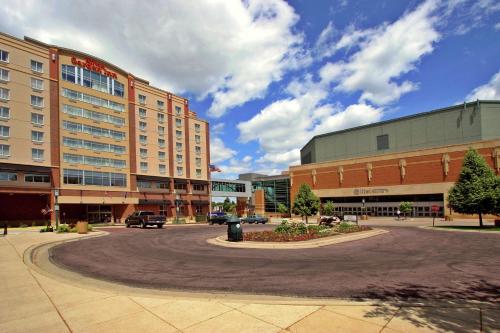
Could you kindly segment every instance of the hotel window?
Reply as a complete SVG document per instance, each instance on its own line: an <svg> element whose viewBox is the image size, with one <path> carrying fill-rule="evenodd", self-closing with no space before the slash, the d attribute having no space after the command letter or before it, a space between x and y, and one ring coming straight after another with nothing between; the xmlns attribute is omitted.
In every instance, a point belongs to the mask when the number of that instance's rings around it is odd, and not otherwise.
<svg viewBox="0 0 500 333"><path fill-rule="evenodd" d="M197 156L196 161L196 167L201 167L201 158L198 158Z"/></svg>
<svg viewBox="0 0 500 333"><path fill-rule="evenodd" d="M62 79L69 82L76 83L76 68L75 66L67 65L62 65L61 69L61 73ZM85 82L84 86L91 87L91 82L89 76L88 81L85 78L84 82Z"/></svg>
<svg viewBox="0 0 500 333"><path fill-rule="evenodd" d="M201 140L201 137L199 135L195 135L195 142L196 144L200 144Z"/></svg>
<svg viewBox="0 0 500 333"><path fill-rule="evenodd" d="M161 137L162 136L165 134L165 128L162 126L158 126L158 133Z"/></svg>
<svg viewBox="0 0 500 333"><path fill-rule="evenodd" d="M112 81L112 82L114 90L113 93L113 95L121 97L124 97L124 84L121 83L115 80Z"/></svg>
<svg viewBox="0 0 500 333"><path fill-rule="evenodd" d="M9 119L10 117L10 109L7 107L0 107L0 119Z"/></svg>
<svg viewBox="0 0 500 333"><path fill-rule="evenodd" d="M182 114L182 110L181 107L177 106L175 106L176 115L180 115Z"/></svg>
<svg viewBox="0 0 500 333"><path fill-rule="evenodd" d="M176 155L176 160L178 163L182 163L183 159L183 155L179 154Z"/></svg>
<svg viewBox="0 0 500 333"><path fill-rule="evenodd" d="M122 187L126 186L126 174L91 171L83 170L64 169L63 174L63 178L64 184L92 185L107 186L117 186Z"/></svg>
<svg viewBox="0 0 500 333"><path fill-rule="evenodd" d="M63 112L70 115L75 116L81 117L97 121L101 121L120 126L122 126L126 123L124 118L114 116L99 112L85 109L77 107L64 104L63 107Z"/></svg>
<svg viewBox="0 0 500 333"><path fill-rule="evenodd" d="M144 135L140 135L139 138L140 143L143 144L147 144L147 136Z"/></svg>
<svg viewBox="0 0 500 333"><path fill-rule="evenodd" d="M201 155L201 147L197 146L195 146L195 151L196 155Z"/></svg>
<svg viewBox="0 0 500 333"><path fill-rule="evenodd" d="M43 80L35 78L31 78L31 88L37 90L43 90Z"/></svg>
<svg viewBox="0 0 500 333"><path fill-rule="evenodd" d="M10 145L8 145L0 144L0 156L5 157L11 156L10 155Z"/></svg>
<svg viewBox="0 0 500 333"><path fill-rule="evenodd" d="M193 190L196 191L205 191L205 186L202 184L193 184Z"/></svg>
<svg viewBox="0 0 500 333"><path fill-rule="evenodd" d="M183 174L183 167L177 167L177 174L178 176L182 176Z"/></svg>
<svg viewBox="0 0 500 333"><path fill-rule="evenodd" d="M187 185L184 183L174 183L174 189L177 190L187 190ZM179 172L179 168L177 168L178 170ZM182 169L181 167L181 171L182 173Z"/></svg>
<svg viewBox="0 0 500 333"><path fill-rule="evenodd" d="M0 137L4 138L8 138L10 135L10 127L6 126L0 125Z"/></svg>
<svg viewBox="0 0 500 333"><path fill-rule="evenodd" d="M176 149L178 152L182 151L182 143L177 142L176 145Z"/></svg>
<svg viewBox="0 0 500 333"><path fill-rule="evenodd" d="M159 164L159 173L161 174L165 174L166 172L166 166L163 164Z"/></svg>
<svg viewBox="0 0 500 333"><path fill-rule="evenodd" d="M158 112L157 117L159 123L163 123L165 118L165 115L163 113L159 113Z"/></svg>
<svg viewBox="0 0 500 333"><path fill-rule="evenodd" d="M152 186L150 181L138 180L137 183L137 187L140 188L151 188Z"/></svg>
<svg viewBox="0 0 500 333"><path fill-rule="evenodd" d="M182 131L176 130L176 137L177 139L181 139L182 137Z"/></svg>
<svg viewBox="0 0 500 333"><path fill-rule="evenodd" d="M0 172L0 181L17 181L17 174L13 172Z"/></svg>
<svg viewBox="0 0 500 333"><path fill-rule="evenodd" d="M24 179L25 182L36 183L50 183L50 177L49 175L37 174L25 174Z"/></svg>
<svg viewBox="0 0 500 333"><path fill-rule="evenodd" d="M200 124L195 124L195 130L198 134L200 132L201 128Z"/></svg>
<svg viewBox="0 0 500 333"><path fill-rule="evenodd" d="M146 109L140 108L139 109L139 117L141 118L145 118L146 116Z"/></svg>
<svg viewBox="0 0 500 333"><path fill-rule="evenodd" d="M146 131L146 129L147 123L145 122L140 121L139 124L139 129L142 131Z"/></svg>
<svg viewBox="0 0 500 333"><path fill-rule="evenodd" d="M196 177L201 177L201 169L196 169Z"/></svg>
<svg viewBox="0 0 500 333"><path fill-rule="evenodd" d="M80 132L84 133L89 134L95 137L108 137L117 140L125 140L125 132L116 131L105 128L91 126L84 124L67 121L63 121L63 128L72 132Z"/></svg>
<svg viewBox="0 0 500 333"><path fill-rule="evenodd" d="M4 81L6 82L10 80L10 78L9 71L5 69L1 68L0 69L0 81Z"/></svg>
<svg viewBox="0 0 500 333"><path fill-rule="evenodd" d="M1 88L0 89L0 99L5 100L9 100L10 96L10 91L9 89Z"/></svg>
<svg viewBox="0 0 500 333"><path fill-rule="evenodd" d="M138 97L139 103L142 104L146 104L146 96L144 95L139 94Z"/></svg>
<svg viewBox="0 0 500 333"><path fill-rule="evenodd" d="M169 182L158 182L157 184L157 188L160 189L169 189Z"/></svg>
<svg viewBox="0 0 500 333"><path fill-rule="evenodd" d="M8 63L9 61L9 52L4 50L0 50L0 61L3 62Z"/></svg>
<svg viewBox="0 0 500 333"><path fill-rule="evenodd" d="M143 158L147 158L147 149L141 148L140 149L140 157Z"/></svg>
<svg viewBox="0 0 500 333"><path fill-rule="evenodd" d="M31 105L35 107L40 107L40 108L44 106L44 101L43 97L32 95L31 96Z"/></svg>
<svg viewBox="0 0 500 333"><path fill-rule="evenodd" d="M382 150L389 149L389 139L388 134L383 134L385 135L381 135L377 136L377 150Z"/></svg>
<svg viewBox="0 0 500 333"><path fill-rule="evenodd" d="M180 119L176 119L176 127L181 127L182 125L182 120Z"/></svg>
<svg viewBox="0 0 500 333"><path fill-rule="evenodd" d="M158 140L158 144L160 148L164 148L165 146L165 140L160 138Z"/></svg>
<svg viewBox="0 0 500 333"><path fill-rule="evenodd" d="M44 115L39 114L35 113L31 113L31 120L32 124L37 125L43 125L44 121Z"/></svg>
<svg viewBox="0 0 500 333"><path fill-rule="evenodd" d="M32 131L31 133L31 137L32 141L37 142L43 142L44 133L42 132L36 131Z"/></svg>
<svg viewBox="0 0 500 333"><path fill-rule="evenodd" d="M43 63L33 60L31 60L31 70L35 72L42 73L43 73Z"/></svg>
<svg viewBox="0 0 500 333"><path fill-rule="evenodd" d="M157 105L159 109L163 110L164 108L164 101L158 100L157 101Z"/></svg>
<svg viewBox="0 0 500 333"><path fill-rule="evenodd" d="M40 161L44 159L44 149L32 148L32 159L35 160L40 160Z"/></svg>
<svg viewBox="0 0 500 333"><path fill-rule="evenodd" d="M91 95L69 89L63 88L62 91L62 95L67 98L71 100L82 101L82 102L91 104L95 106L107 108L119 112L125 112L125 104L118 103Z"/></svg>
<svg viewBox="0 0 500 333"><path fill-rule="evenodd" d="M148 163L146 162L140 162L140 170L143 172L147 172L148 170Z"/></svg>
<svg viewBox="0 0 500 333"><path fill-rule="evenodd" d="M161 151L159 152L158 153L158 157L160 161L164 161L166 157L166 153Z"/></svg>

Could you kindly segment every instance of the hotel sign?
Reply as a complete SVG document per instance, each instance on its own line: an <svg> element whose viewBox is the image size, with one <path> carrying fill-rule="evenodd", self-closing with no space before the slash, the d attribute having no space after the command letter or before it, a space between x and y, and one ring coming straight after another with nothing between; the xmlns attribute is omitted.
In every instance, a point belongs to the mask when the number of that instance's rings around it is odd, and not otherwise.
<svg viewBox="0 0 500 333"><path fill-rule="evenodd" d="M356 195L371 195L384 194L389 192L390 191L386 188L371 188L365 189L361 188L359 189L354 189L353 194Z"/></svg>
<svg viewBox="0 0 500 333"><path fill-rule="evenodd" d="M75 57L72 57L71 60L72 64L76 66L82 67L87 69L104 75L110 77L114 79L117 79L117 74L106 69L104 65L104 64L101 63L94 60L90 58L85 58L85 60L79 60Z"/></svg>

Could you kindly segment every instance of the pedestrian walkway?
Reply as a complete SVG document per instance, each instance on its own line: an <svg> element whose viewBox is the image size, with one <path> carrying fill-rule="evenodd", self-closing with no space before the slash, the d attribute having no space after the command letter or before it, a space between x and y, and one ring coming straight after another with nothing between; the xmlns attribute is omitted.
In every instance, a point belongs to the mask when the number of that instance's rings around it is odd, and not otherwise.
<svg viewBox="0 0 500 333"><path fill-rule="evenodd" d="M36 269L25 261L31 249L41 244L64 240L74 240L83 236L75 234L43 234L27 232L0 237L0 332L219 332L425 332L440 331L487 332L500 331L500 307L489 304L447 303L446 307L435 304L404 304L400 305L372 302L353 302L345 300L325 300L235 295L217 295L175 292L158 292L138 289L133 292L118 288L105 289L90 278L80 277L71 282ZM100 235L96 231L93 236Z"/></svg>

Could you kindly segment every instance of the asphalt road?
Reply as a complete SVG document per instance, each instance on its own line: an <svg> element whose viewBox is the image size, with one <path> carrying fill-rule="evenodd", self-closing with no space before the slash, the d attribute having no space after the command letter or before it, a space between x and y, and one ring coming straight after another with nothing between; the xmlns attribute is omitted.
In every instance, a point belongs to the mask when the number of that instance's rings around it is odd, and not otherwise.
<svg viewBox="0 0 500 333"><path fill-rule="evenodd" d="M366 239L319 248L286 250L248 249L226 248L207 244L205 240L226 233L226 226L195 226L169 226L163 229L109 228L110 235L96 238L62 244L51 249L51 260L61 266L89 276L134 286L167 289L316 297L333 297L363 299L461 299L500 302L500 234L450 232L446 231L434 231L411 227L384 227L389 233ZM271 226L244 225L244 230L271 229Z"/></svg>

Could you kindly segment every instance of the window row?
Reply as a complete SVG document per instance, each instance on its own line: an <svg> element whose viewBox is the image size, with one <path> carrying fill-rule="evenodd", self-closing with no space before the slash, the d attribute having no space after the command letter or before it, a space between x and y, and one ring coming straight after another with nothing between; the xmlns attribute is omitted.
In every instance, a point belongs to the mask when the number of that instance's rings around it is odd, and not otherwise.
<svg viewBox="0 0 500 333"><path fill-rule="evenodd" d="M139 130L143 132L145 132L147 127L147 123L142 121L140 121L139 124ZM165 127L163 126L157 126L158 135L160 136L164 136L165 134Z"/></svg>
<svg viewBox="0 0 500 333"><path fill-rule="evenodd" d="M76 123L68 121L63 121L63 128L72 132L80 132L89 134L98 137L107 137L112 138L116 140L125 140L125 132L122 132L103 128L91 126L79 123Z"/></svg>
<svg viewBox="0 0 500 333"><path fill-rule="evenodd" d="M123 118L110 115L103 113L82 108L68 105L64 104L63 107L63 112L70 115L77 116L97 121L100 121L120 126L123 126L125 123L125 119Z"/></svg>
<svg viewBox="0 0 500 333"><path fill-rule="evenodd" d="M90 171L86 170L64 169L63 174L63 180L64 184L85 185L110 186L125 187L127 184L126 178L126 174L116 173L102 172Z"/></svg>
<svg viewBox="0 0 500 333"><path fill-rule="evenodd" d="M43 73L43 63L35 60L30 60L30 67L32 71L39 73ZM0 61L2 62L9 63L10 61L10 54L9 52L4 50L0 50Z"/></svg>
<svg viewBox="0 0 500 333"><path fill-rule="evenodd" d="M31 88L37 90L43 90L43 82L45 82L41 79L35 78L30 78L31 84ZM2 68L0 68L0 81L9 82L10 80L10 71L6 69Z"/></svg>
<svg viewBox="0 0 500 333"><path fill-rule="evenodd" d="M125 146L121 146L86 140L73 138L63 137L63 145L68 147L75 148L81 148L90 150L98 152L109 152L117 154L124 154L126 150Z"/></svg>
<svg viewBox="0 0 500 333"><path fill-rule="evenodd" d="M140 157L143 158L147 158L148 156L148 150L144 148L141 148L139 149L140 153ZM158 158L160 161L164 161L166 158L166 153L163 151L159 151L158 154Z"/></svg>
<svg viewBox="0 0 500 333"><path fill-rule="evenodd" d="M137 183L137 187L140 188L152 188L154 184L157 189L170 189L169 182L157 182L141 180L138 180Z"/></svg>
<svg viewBox="0 0 500 333"><path fill-rule="evenodd" d="M70 154L64 153L63 158L64 162L68 163L77 164L82 164L101 167L106 167L123 168L127 165L125 160L114 159L81 155Z"/></svg>
<svg viewBox="0 0 500 333"><path fill-rule="evenodd" d="M37 148L33 148L31 149L32 155L32 159L35 161L43 161L44 159L44 150L42 149ZM0 157L7 157L11 156L10 145L2 144L0 144Z"/></svg>
<svg viewBox="0 0 500 333"><path fill-rule="evenodd" d="M74 100L80 101L91 104L97 106L107 108L116 111L121 112L125 112L125 104L118 103L105 99L97 97L80 92L65 88L63 88L62 93L63 96Z"/></svg>
<svg viewBox="0 0 500 333"><path fill-rule="evenodd" d="M166 147L166 143L165 139L159 138L157 140L159 148L164 148ZM139 135L139 140L140 144L145 145L147 144L147 136L145 135Z"/></svg>
<svg viewBox="0 0 500 333"><path fill-rule="evenodd" d="M37 142L43 142L44 137L44 133L39 131L32 130L31 133L31 140ZM10 136L10 127L8 126L0 125L0 137L3 138L9 138Z"/></svg>
<svg viewBox="0 0 500 333"><path fill-rule="evenodd" d="M50 183L50 175L44 174L25 174L24 177L24 182L33 183ZM0 174L0 181L16 181L18 180L17 173L13 172L5 172L1 171Z"/></svg>
<svg viewBox="0 0 500 333"><path fill-rule="evenodd" d="M63 64L61 72L62 74L62 80L77 84L82 86L91 88L98 91L108 93L115 96L124 97L124 91L125 93L124 85L116 80L111 78L108 76L81 67Z"/></svg>
<svg viewBox="0 0 500 333"><path fill-rule="evenodd" d="M44 98L40 96L32 95L30 97L30 104L35 107L43 108L44 104ZM5 88L0 88L0 100L10 100L10 90Z"/></svg>
<svg viewBox="0 0 500 333"><path fill-rule="evenodd" d="M140 168L141 172L147 172L148 170L148 162L140 162ZM159 173L162 174L166 174L166 165L164 164L160 164L158 165Z"/></svg>

